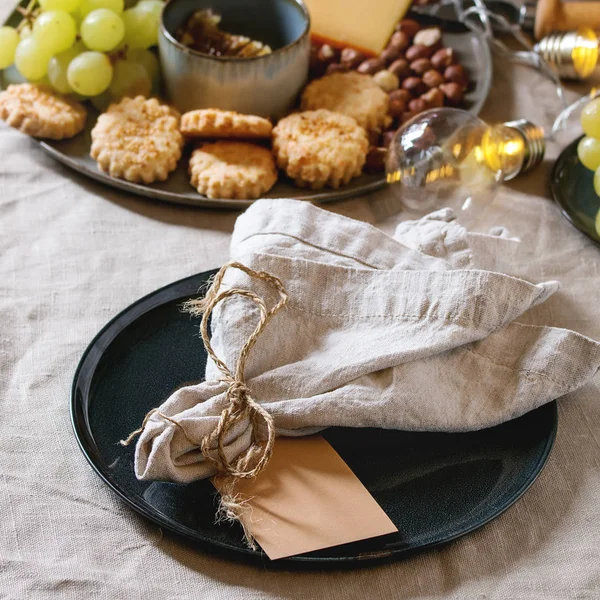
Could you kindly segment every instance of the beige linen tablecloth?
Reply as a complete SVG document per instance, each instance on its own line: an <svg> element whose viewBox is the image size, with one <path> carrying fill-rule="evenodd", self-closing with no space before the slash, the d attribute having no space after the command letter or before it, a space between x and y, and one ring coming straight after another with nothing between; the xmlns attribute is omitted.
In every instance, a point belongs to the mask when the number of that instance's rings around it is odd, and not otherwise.
<svg viewBox="0 0 600 600"><path fill-rule="evenodd" d="M91 338L116 313L141 296L176 279L218 266L227 258L230 234L237 213L174 207L113 191L67 170L45 155L33 141L1 124L0 141L0 598L101 598L134 600L189 598L299 599L398 598L490 600L600 598L600 406L599 379L560 404L560 423L556 445L545 470L524 497L498 519L449 546L394 563L347 572L276 572L228 561L191 548L133 512L98 479L79 450L69 420L69 390L77 362ZM552 323L600 339L600 249L570 226L548 198L548 173L558 148L551 148L546 164L503 190L478 225L483 230L502 223L525 242L512 264L514 272L535 281L558 278L564 289L527 315L530 323ZM547 125L557 105L550 85L529 70L497 66L496 81L484 114L494 120L527 116ZM384 192L332 205L328 208L373 223L390 233L404 215L390 192ZM0 0L0 18L8 13L12 0Z"/></svg>

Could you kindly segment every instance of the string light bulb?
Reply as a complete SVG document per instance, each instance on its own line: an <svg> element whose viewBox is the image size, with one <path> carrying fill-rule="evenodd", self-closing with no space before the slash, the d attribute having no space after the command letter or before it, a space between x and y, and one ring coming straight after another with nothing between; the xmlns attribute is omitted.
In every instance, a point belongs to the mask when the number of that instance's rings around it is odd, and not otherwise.
<svg viewBox="0 0 600 600"><path fill-rule="evenodd" d="M463 211L469 211L472 215L492 202L499 185L533 168L542 161L545 151L544 130L524 119L491 126L467 111L451 108L440 108L426 111L406 123L395 135L389 149L386 162L386 179L403 205L412 210L426 211L447 206Z"/></svg>
<svg viewBox="0 0 600 600"><path fill-rule="evenodd" d="M597 67L599 56L599 44L598 37L592 29L583 27L575 31L551 33L540 40L534 48L548 63L552 65L561 78L582 80L590 77Z"/></svg>

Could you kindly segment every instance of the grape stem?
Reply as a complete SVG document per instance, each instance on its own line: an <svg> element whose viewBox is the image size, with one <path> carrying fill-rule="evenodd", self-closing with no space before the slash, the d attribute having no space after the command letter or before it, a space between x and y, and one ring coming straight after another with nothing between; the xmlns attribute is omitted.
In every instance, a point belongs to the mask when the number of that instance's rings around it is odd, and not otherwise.
<svg viewBox="0 0 600 600"><path fill-rule="evenodd" d="M20 33L25 26L28 25L32 27L35 20L39 13L38 6L38 0L30 0L26 8L19 6L16 9L23 17L21 21L15 29Z"/></svg>

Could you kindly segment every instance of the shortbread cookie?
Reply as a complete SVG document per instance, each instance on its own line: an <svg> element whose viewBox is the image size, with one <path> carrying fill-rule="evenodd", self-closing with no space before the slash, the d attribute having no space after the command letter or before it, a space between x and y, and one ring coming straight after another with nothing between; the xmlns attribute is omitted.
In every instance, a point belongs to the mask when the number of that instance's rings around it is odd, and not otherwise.
<svg viewBox="0 0 600 600"><path fill-rule="evenodd" d="M268 120L261 117L216 109L199 109L182 114L180 129L182 133L188 137L203 138L270 138L272 131L272 124Z"/></svg>
<svg viewBox="0 0 600 600"><path fill-rule="evenodd" d="M331 111L338 112L355 119L357 123L369 131L383 130L392 122L388 114L388 96L373 80L371 76L352 72L346 73L334 73L312 81L305 89L302 95L301 102L301 110L327 109Z"/></svg>
<svg viewBox="0 0 600 600"><path fill-rule="evenodd" d="M24 133L34 137L58 140L75 136L84 128L87 112L82 104L59 95L48 86L25 83L9 85L6 90L0 93L0 118L8 124Z"/></svg>
<svg viewBox="0 0 600 600"><path fill-rule="evenodd" d="M285 171L289 177L293 179L298 186L319 189L326 185L335 188L347 183L354 177L360 175L366 159L369 143L366 131L353 119L341 114L322 109L292 114L279 121L273 132L273 148L276 158L277 166Z"/></svg>
<svg viewBox="0 0 600 600"><path fill-rule="evenodd" d="M91 133L92 143L90 155L97 161L100 170L113 176L133 182L151 183L155 181L164 181L175 168L180 157L184 141L179 129L180 114L174 109L161 103L154 98L148 100L141 95L134 98L124 98L119 103L110 105L106 113L100 115Z"/></svg>
<svg viewBox="0 0 600 600"><path fill-rule="evenodd" d="M277 171L272 154L267 148L245 142L231 141L219 141L214 143L202 145L193 152L190 162L189 169L192 185L202 194L210 198L243 199L256 199L269 190L275 183L277 179Z"/></svg>

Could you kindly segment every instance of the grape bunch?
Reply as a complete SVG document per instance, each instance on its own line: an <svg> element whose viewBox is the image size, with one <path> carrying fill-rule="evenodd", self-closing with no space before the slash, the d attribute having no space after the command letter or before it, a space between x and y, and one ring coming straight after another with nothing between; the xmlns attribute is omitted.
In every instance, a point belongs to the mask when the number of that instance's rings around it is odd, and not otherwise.
<svg viewBox="0 0 600 600"><path fill-rule="evenodd" d="M580 162L587 168L594 171L594 189L600 197L600 97L589 102L582 111L581 116L581 125L586 135L582 138L578 145L577 151Z"/></svg>
<svg viewBox="0 0 600 600"><path fill-rule="evenodd" d="M33 0L24 12L24 19L17 28L8 26L0 27L0 69L4 69L5 83L19 83L25 81L48 84L59 93L72 95L80 99L89 98L96 107L103 111L109 103L125 96L148 95L157 87L159 69L157 58L150 48L157 44L159 20L164 0L141 0L133 7L125 10L124 0Z"/></svg>

